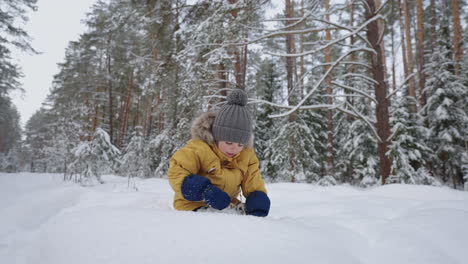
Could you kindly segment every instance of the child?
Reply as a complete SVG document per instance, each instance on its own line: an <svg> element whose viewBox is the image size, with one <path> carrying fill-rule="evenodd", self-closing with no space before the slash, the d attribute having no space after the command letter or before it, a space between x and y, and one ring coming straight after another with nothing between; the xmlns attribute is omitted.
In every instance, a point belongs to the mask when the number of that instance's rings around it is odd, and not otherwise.
<svg viewBox="0 0 468 264"><path fill-rule="evenodd" d="M247 96L242 90L236 89L227 96L227 102L217 113L211 112L204 113L193 122L191 130L192 139L172 156L168 173L169 182L175 193L174 200L174 207L178 210L194 211L208 206L218 210L226 209L232 202L235 206L240 202L235 198L239 195L241 188L243 194L246 198L245 207L245 212L249 215L259 216L263 217L269 215L270 201L267 195L265 185L259 170L259 162L253 149L252 121L249 113L246 108Z"/></svg>

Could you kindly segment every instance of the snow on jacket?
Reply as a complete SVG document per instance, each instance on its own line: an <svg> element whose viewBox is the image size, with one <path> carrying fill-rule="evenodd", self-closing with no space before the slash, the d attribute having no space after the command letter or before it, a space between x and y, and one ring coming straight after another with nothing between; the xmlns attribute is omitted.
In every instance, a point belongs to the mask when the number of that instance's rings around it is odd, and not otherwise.
<svg viewBox="0 0 468 264"><path fill-rule="evenodd" d="M202 201L189 201L184 198L181 192L181 186L186 176L192 174L196 174L208 178L213 185L225 191L234 202L241 190L245 197L255 191L261 191L266 193L265 185L259 170L259 162L257 157L253 148L253 137L243 150L235 156L230 158L223 154L216 145L211 132L211 126L217 113L208 112L203 114L194 121L191 128L191 134L192 138L184 147L180 149L171 157L168 173L169 182L175 193L174 198L174 208L178 210L193 210L199 207L207 205Z"/></svg>

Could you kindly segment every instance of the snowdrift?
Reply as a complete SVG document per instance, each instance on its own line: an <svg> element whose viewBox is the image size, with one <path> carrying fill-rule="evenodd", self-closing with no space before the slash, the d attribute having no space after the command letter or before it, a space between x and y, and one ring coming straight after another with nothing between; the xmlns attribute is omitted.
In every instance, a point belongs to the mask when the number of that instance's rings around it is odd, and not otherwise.
<svg viewBox="0 0 468 264"><path fill-rule="evenodd" d="M368 189L360 189L348 186L323 187L304 184L271 184L267 186L272 203L270 215L266 218L219 213L178 212L172 209L172 192L166 179L137 180L138 192L127 188L127 179L110 175L103 177L105 184L89 188L62 181L62 176L55 174L0 174L0 263L88 264L119 263L145 264L150 263L328 263L344 264L363 263L412 263L431 264L468 263L468 256L465 250L468 243L468 193L440 187L401 185L390 185Z"/></svg>

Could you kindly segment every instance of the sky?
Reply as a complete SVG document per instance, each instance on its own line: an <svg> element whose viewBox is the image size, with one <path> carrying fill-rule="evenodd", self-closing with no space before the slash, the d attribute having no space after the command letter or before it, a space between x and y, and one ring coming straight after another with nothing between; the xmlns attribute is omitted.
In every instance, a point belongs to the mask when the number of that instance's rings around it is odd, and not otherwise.
<svg viewBox="0 0 468 264"><path fill-rule="evenodd" d="M21 124L24 125L34 112L40 108L46 97L51 86L53 75L58 73L57 63L63 62L65 53L65 49L70 41L78 40L80 34L85 32L86 27L81 21L86 18L86 13L90 11L92 6L98 0L38 0L38 10L29 14L29 20L25 26L26 30L32 38L32 47L41 53L37 55L17 52L13 53L16 63L21 66L24 77L20 80L25 93L16 92L12 94L13 101L21 115Z"/></svg>

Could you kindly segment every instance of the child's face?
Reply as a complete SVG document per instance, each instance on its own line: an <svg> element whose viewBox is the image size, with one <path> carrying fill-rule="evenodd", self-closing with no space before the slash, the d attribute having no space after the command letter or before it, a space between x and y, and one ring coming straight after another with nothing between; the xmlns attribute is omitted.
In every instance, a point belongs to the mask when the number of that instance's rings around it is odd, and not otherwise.
<svg viewBox="0 0 468 264"><path fill-rule="evenodd" d="M243 150L244 146L243 144L231 142L224 141L220 141L217 143L220 150L220 151L228 157L232 157L234 156Z"/></svg>

